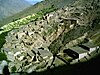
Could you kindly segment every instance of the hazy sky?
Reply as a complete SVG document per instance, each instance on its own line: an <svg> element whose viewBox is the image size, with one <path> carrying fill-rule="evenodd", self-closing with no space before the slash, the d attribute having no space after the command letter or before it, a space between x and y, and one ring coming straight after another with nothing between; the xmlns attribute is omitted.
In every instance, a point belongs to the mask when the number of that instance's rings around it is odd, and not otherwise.
<svg viewBox="0 0 100 75"><path fill-rule="evenodd" d="M31 3L32 4L36 4L37 2L44 1L42 0L25 0Z"/></svg>

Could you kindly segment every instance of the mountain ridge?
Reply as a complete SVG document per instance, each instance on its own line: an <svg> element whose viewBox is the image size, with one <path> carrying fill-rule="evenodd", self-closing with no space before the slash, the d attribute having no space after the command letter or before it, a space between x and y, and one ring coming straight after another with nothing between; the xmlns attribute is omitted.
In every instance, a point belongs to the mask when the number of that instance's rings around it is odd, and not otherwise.
<svg viewBox="0 0 100 75"><path fill-rule="evenodd" d="M38 4L33 5L30 7L14 15L10 16L9 17L4 19L1 21L0 22L1 27L2 26L15 20L21 18L25 17L31 14L36 13L46 8L48 8L52 6L53 5L55 6L53 7L60 8L61 8L65 6L65 5L69 5L68 4L73 2L74 1L76 0L45 0L47 1L43 1L36 3Z"/></svg>
<svg viewBox="0 0 100 75"><path fill-rule="evenodd" d="M26 8L31 6L32 5L27 2L23 0L15 0L17 1L13 0L0 0L0 19L1 21L5 18L13 15L25 9L26 9Z"/></svg>

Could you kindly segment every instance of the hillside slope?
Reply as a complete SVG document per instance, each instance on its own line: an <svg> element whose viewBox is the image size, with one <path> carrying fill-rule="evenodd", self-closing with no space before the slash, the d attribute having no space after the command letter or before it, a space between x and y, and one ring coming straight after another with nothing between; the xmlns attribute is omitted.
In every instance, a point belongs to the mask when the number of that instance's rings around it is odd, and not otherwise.
<svg viewBox="0 0 100 75"><path fill-rule="evenodd" d="M31 14L39 12L39 11L44 9L47 8L51 7L53 4L55 8L60 8L64 7L64 6L69 4L75 1L76 0L45 0L47 1L43 1L36 4L24 10L23 11L16 14L7 18L2 20L1 22L0 20L0 25L4 25L15 20L19 20L17 19L22 18Z"/></svg>
<svg viewBox="0 0 100 75"><path fill-rule="evenodd" d="M23 0L0 0L0 21L4 20L3 19L13 15L25 9L26 8L27 8L32 5L27 2Z"/></svg>
<svg viewBox="0 0 100 75"><path fill-rule="evenodd" d="M71 57L66 53L64 51L70 48L78 46L79 44L83 44L88 42L95 43L97 42L98 46L100 46L99 40L100 36L100 12L100 1L98 0L77 0L72 4L74 5L64 6L64 8L60 8L57 10L52 10L52 12L48 13L51 9L46 9L33 16L32 15L27 18L19 19L19 20L12 23L12 24L8 24L14 26L13 24L19 24L19 27L21 24L21 27L17 28L18 29L9 30L8 34L1 34L6 36L5 39L5 43L3 43L3 47L1 49L1 53L5 53L7 57L5 59L10 61L8 65L9 67L10 72L25 72L29 73L33 72L33 74L36 73L41 75L42 72L41 71L49 71L49 73L53 75L54 75L58 72L57 71L63 70L61 68L65 68L64 69L64 71L69 70L67 69L71 70L68 72L71 72L72 68L70 67L74 66L70 63L74 61L74 57ZM82 61L86 61L86 63L85 64L88 65L90 60L91 59L95 57L95 55L100 55L100 51L97 52L94 52L90 54L87 53L88 55L81 59L75 60L75 63L79 63L79 65L77 64L76 68L72 67L74 68L73 71L78 71L80 70L76 70L77 66L81 65L80 66L80 67L84 65L84 63L82 63ZM85 66L86 69L81 72L87 71L87 69L86 67L88 66ZM36 18L34 21L34 17L38 17L39 19ZM51 60L54 60L53 65ZM60 65L61 67L60 69L58 69L58 68ZM54 57L55 56L56 56L55 60L53 59ZM78 73L78 75L82 74L83 73ZM63 64L66 67L62 67ZM49 70L55 70L52 72ZM42 73L46 75L45 72ZM3 29L7 29L6 27ZM46 10L46 13L42 13L45 12ZM1 38L4 39L4 38L5 37ZM61 56L62 58L62 59L60 58ZM95 41L94 39L95 37Z"/></svg>

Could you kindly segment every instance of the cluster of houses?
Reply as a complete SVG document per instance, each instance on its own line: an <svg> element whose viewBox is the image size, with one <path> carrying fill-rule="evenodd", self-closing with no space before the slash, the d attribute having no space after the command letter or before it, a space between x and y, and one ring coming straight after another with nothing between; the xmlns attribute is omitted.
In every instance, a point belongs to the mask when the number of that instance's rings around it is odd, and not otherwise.
<svg viewBox="0 0 100 75"><path fill-rule="evenodd" d="M77 12L74 8L69 8L67 9L62 9L55 11L57 12L52 12L42 17L42 20L34 21L33 21L35 16L36 18L38 15L39 14L34 14L23 18L14 22L12 22L8 24L8 29L5 30L8 30L16 26L17 27L19 27L19 25L26 24L28 24L21 27L17 30L13 30L11 33L10 32L6 38L6 42L3 47L5 47L2 49L6 51L4 52L7 52L7 56L9 60L13 60L12 61L10 64L10 68L14 67L13 66L12 63L16 66L18 70L17 71L23 70L27 68L30 69L30 64L32 68L37 66L31 65L31 63L34 63L39 60L40 62L45 60L41 60L43 59L49 59L46 57L52 56L52 54L54 54L49 52L47 47L51 44L50 43L54 41L55 39L59 37L59 35L63 33L64 29L69 30L74 29L77 25L82 26L86 24L81 23L86 21L81 21L80 17L82 17L82 20L84 19L84 15L83 11ZM92 56L92 54L93 52L98 53L99 51L99 46L97 46L90 42L82 44L81 44L77 46L66 49L63 52L67 54L71 58L76 60L77 59L79 60L83 58L87 59L87 56ZM2 27L2 29L3 29L7 28L6 26ZM55 48L56 50L56 46L54 46ZM46 60L47 62L50 60ZM55 49L53 48L52 48L53 50ZM56 44L60 41L57 39L59 41ZM42 56L43 58L40 57ZM79 11L79 9L77 10ZM68 40L70 40L69 38ZM20 61L20 65L19 63ZM78 17L75 17L76 16ZM23 65L24 64L26 65ZM22 67L24 68L21 68Z"/></svg>
<svg viewBox="0 0 100 75"><path fill-rule="evenodd" d="M81 44L80 44L77 46L69 48L64 50L63 52L67 54L67 55L75 60L81 61L79 60L83 58L87 59L87 56L92 56L93 53L99 53L99 51L100 47L90 42L87 43Z"/></svg>

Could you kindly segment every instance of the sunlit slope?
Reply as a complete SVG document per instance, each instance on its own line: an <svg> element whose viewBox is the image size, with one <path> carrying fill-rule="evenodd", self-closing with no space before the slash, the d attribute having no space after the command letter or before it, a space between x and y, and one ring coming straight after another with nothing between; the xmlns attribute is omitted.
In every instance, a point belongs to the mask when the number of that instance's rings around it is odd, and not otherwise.
<svg viewBox="0 0 100 75"><path fill-rule="evenodd" d="M47 0L40 2L26 9L25 10L14 15L4 19L1 21L0 20L0 24L1 26L8 23L19 19L20 18L26 17L27 16L31 14L39 12L41 10L45 9L46 8L50 8L48 7L54 6L56 8L60 8L64 7L64 6L69 4L75 1L76 0Z"/></svg>

